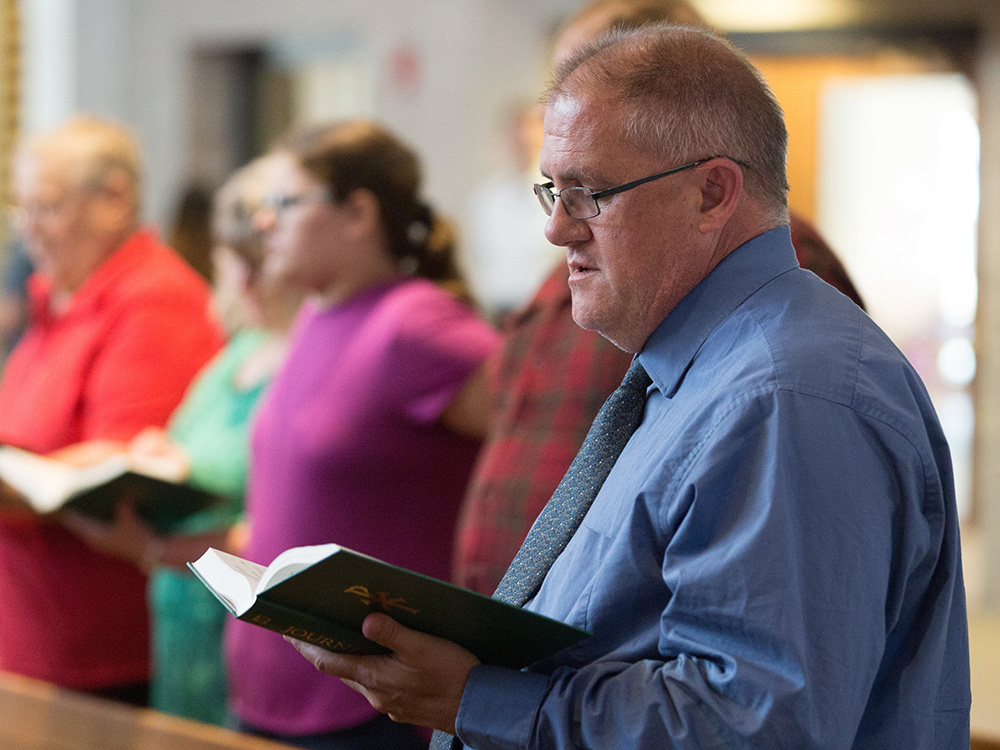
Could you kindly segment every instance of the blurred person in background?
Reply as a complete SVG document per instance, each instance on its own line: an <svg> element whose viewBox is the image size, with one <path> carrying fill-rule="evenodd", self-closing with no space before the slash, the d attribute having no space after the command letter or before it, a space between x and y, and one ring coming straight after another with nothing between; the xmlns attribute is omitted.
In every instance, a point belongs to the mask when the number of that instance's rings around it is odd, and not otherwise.
<svg viewBox="0 0 1000 750"><path fill-rule="evenodd" d="M214 245L212 234L213 193L208 187L195 183L184 189L178 202L175 215L166 236L169 244L190 266L207 280L212 280L214 271L213 251Z"/></svg>
<svg viewBox="0 0 1000 750"><path fill-rule="evenodd" d="M582 329L572 320L566 261L558 263L530 302L503 322L504 346L488 360L486 377L490 395L490 427L461 512L456 539L455 582L486 595L492 594L537 516L564 475L601 405L622 379L632 357L595 332ZM649 23L668 22L708 28L701 16L683 0L598 0L584 6L566 22L553 47L554 67L570 56L575 49L607 31L636 29ZM791 215L792 238L800 265L815 273L861 306L861 299L839 260L817 232L802 217Z"/></svg>
<svg viewBox="0 0 1000 750"><path fill-rule="evenodd" d="M274 152L270 195L258 217L267 248L266 271L297 284L310 294L295 324L286 359L263 401L253 430L247 512L251 527L244 557L265 565L289 547L332 542L437 578L448 578L456 514L485 426L485 402L477 372L498 343L497 335L457 293L463 292L450 229L421 198L421 168L414 152L373 121L354 120L291 134ZM329 750L425 748L427 739L412 727L393 723L347 686L318 673L274 633L232 619L226 629L226 655L232 688L231 708L241 729L307 748Z"/></svg>
<svg viewBox="0 0 1000 750"><path fill-rule="evenodd" d="M243 502L248 472L249 435L254 412L269 382L283 361L289 330L303 296L300 289L265 271L262 235L253 223L269 181L269 159L262 157L234 174L215 195L212 220L216 310L232 332L229 342L196 378L165 429L149 427L121 449L171 462L174 475L221 497L223 502L184 520L165 533L157 533L141 522L127 504L121 508L113 526L77 516L71 520L72 528L97 548L128 560L149 573L149 598L152 614L152 656L151 707L176 715L222 725L227 724L227 683L222 655L222 632L228 613L186 568L186 563L199 557L210 546L240 555L244 544Z"/></svg>
<svg viewBox="0 0 1000 750"><path fill-rule="evenodd" d="M14 193L21 218L20 230L38 267L29 282L30 316L27 330L8 359L0 385L0 442L81 464L105 454L106 443L128 440L146 426L164 424L194 375L219 348L222 336L209 310L209 288L151 229L140 226L141 169L138 145L130 132L116 123L80 114L61 126L21 143L14 160ZM4 509L0 515L0 668L64 686L142 704L147 701L149 658L145 574L126 562L92 550L59 523L29 514L11 489L0 486Z"/></svg>
<svg viewBox="0 0 1000 750"><path fill-rule="evenodd" d="M505 119L504 134L510 156L507 168L497 172L473 190L470 208L471 225L465 255L470 285L475 299L491 320L500 322L511 311L522 306L534 293L562 254L561 250L550 244L544 237L544 222L539 219L536 200L530 187L539 180L538 165L542 127L542 108L536 103L512 106Z"/></svg>

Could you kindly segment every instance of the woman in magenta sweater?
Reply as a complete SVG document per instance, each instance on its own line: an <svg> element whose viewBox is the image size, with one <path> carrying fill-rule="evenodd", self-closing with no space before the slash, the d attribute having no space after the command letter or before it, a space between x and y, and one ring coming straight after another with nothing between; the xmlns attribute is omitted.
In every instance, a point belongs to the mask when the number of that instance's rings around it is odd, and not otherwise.
<svg viewBox="0 0 1000 750"><path fill-rule="evenodd" d="M245 557L265 564L291 546L333 542L435 577L448 578L455 518L486 421L479 372L482 361L498 344L497 334L449 289L460 286L449 234L419 197L420 169L414 154L378 124L354 121L307 131L288 139L275 153L273 194L260 216L271 269L298 283L311 294L295 324L286 360L261 406L253 433L247 511L251 530ZM404 748L425 746L425 737L376 713L361 695L317 672L276 634L234 620L225 635L231 686L230 707L244 729L309 748Z"/></svg>

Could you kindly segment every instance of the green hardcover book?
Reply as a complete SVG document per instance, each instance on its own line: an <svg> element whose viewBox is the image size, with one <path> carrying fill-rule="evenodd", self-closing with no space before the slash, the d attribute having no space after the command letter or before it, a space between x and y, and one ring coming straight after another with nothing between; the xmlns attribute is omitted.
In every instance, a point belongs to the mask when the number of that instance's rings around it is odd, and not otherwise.
<svg viewBox="0 0 1000 750"><path fill-rule="evenodd" d="M173 468L156 458L139 458L122 452L97 463L79 467L10 446L2 446L0 450L0 478L19 493L34 512L43 515L69 510L105 521L112 520L117 502L126 501L133 503L140 517L156 528L165 529L177 521L218 502L219 497L177 480L172 474Z"/></svg>
<svg viewBox="0 0 1000 750"><path fill-rule="evenodd" d="M338 652L362 654L385 653L384 649L361 635L361 624L367 615L376 611L388 614L407 627L450 640L472 652L483 663L520 669L588 637L586 631L433 578L400 568L334 544L293 548L281 554L266 567L211 548L189 567L236 618Z"/></svg>

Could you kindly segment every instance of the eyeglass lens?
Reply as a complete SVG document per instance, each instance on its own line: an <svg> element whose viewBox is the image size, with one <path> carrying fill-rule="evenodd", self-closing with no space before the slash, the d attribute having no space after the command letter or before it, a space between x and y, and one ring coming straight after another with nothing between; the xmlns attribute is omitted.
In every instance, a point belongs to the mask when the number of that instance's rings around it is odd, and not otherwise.
<svg viewBox="0 0 1000 750"><path fill-rule="evenodd" d="M599 209L591 191L587 188L579 187L570 187L562 190L559 197L570 217L578 219L592 218L599 213Z"/></svg>
<svg viewBox="0 0 1000 750"><path fill-rule="evenodd" d="M557 197L563 204L564 209L570 217L580 219L592 218L599 213L598 207L592 193L589 189L581 187L567 187L557 193L548 185L541 185L535 184L534 190L545 213L551 216Z"/></svg>
<svg viewBox="0 0 1000 750"><path fill-rule="evenodd" d="M535 184L533 187L535 193L546 215L551 215L554 208L555 196L551 188L546 185Z"/></svg>

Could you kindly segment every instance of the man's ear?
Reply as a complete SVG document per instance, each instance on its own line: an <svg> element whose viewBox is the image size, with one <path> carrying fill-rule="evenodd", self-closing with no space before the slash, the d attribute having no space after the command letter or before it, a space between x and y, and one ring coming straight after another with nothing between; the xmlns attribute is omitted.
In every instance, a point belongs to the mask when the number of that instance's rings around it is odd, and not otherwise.
<svg viewBox="0 0 1000 750"><path fill-rule="evenodd" d="M735 211L743 192L743 175L739 166L729 158L719 157L710 161L706 170L699 170L704 176L701 186L702 196L698 226L699 231L708 234L719 230L724 226Z"/></svg>
<svg viewBox="0 0 1000 750"><path fill-rule="evenodd" d="M112 231L134 222L138 209L138 201L133 180L121 169L114 169L105 175L99 187L99 199L100 223Z"/></svg>

